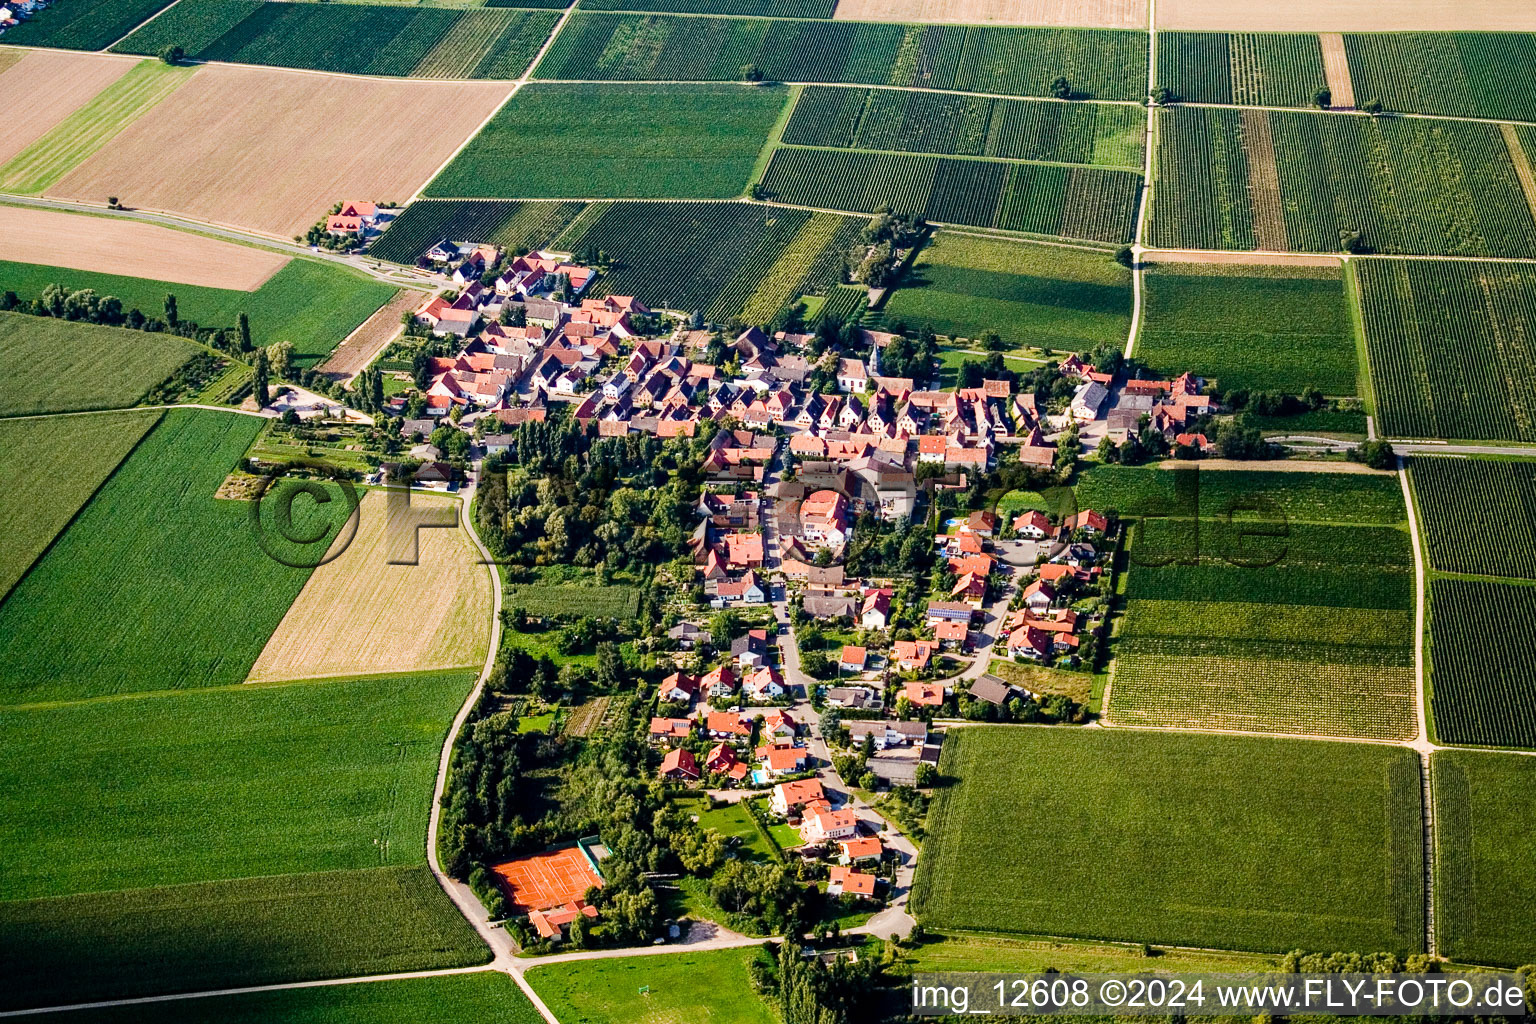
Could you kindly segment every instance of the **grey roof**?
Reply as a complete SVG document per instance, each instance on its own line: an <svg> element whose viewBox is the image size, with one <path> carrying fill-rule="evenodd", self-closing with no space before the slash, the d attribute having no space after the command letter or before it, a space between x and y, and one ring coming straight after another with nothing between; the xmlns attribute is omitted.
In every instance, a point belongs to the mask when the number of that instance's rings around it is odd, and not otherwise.
<svg viewBox="0 0 1536 1024"><path fill-rule="evenodd" d="M801 602L806 613L816 618L831 618L855 615L858 609L859 600L850 596L805 596Z"/></svg>
<svg viewBox="0 0 1536 1024"><path fill-rule="evenodd" d="M1005 703L1012 695L1012 689L1005 681L993 675L985 674L971 684L969 691L972 698L985 701L999 706Z"/></svg>

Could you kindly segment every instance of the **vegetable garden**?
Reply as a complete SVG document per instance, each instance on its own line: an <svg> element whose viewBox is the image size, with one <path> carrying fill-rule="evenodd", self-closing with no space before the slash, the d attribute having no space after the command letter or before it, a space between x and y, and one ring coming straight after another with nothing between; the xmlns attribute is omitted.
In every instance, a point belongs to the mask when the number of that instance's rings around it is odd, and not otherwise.
<svg viewBox="0 0 1536 1024"><path fill-rule="evenodd" d="M1431 587L1430 627L1433 692L1431 703L1437 736L1442 743L1526 747L1536 747L1536 587L1471 580L1435 579Z"/></svg>

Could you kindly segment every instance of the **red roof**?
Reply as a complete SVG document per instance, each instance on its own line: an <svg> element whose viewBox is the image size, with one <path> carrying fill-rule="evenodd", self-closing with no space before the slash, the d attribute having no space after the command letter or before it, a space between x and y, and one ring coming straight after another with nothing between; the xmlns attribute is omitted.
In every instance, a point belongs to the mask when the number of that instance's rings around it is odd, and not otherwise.
<svg viewBox="0 0 1536 1024"><path fill-rule="evenodd" d="M845 645L840 656L840 664L864 666L867 659L867 651L863 647L851 645Z"/></svg>
<svg viewBox="0 0 1536 1024"><path fill-rule="evenodd" d="M851 860L858 860L872 857L877 859L883 855L883 845L878 837L866 837L839 841L843 854Z"/></svg>
<svg viewBox="0 0 1536 1024"><path fill-rule="evenodd" d="M938 641L951 641L964 642L969 632L968 623L951 620L945 620L939 622L935 627L935 636Z"/></svg>
<svg viewBox="0 0 1536 1024"><path fill-rule="evenodd" d="M862 896L874 896L878 876L857 871L849 867L833 866L829 873L830 884L841 885L843 893Z"/></svg>
<svg viewBox="0 0 1536 1024"><path fill-rule="evenodd" d="M693 754L685 748L677 748L670 751L663 760L659 772L664 775L671 775L675 773L688 778L697 779L699 775L698 765Z"/></svg>
<svg viewBox="0 0 1536 1024"><path fill-rule="evenodd" d="M712 733L720 733L744 736L750 735L750 728L740 719L739 715L733 712L712 712L707 716L706 729Z"/></svg>

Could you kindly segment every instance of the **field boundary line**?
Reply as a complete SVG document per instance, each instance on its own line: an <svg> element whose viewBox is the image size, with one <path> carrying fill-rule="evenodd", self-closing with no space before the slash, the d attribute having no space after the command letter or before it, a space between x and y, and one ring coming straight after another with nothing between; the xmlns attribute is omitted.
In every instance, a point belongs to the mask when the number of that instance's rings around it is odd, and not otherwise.
<svg viewBox="0 0 1536 1024"><path fill-rule="evenodd" d="M1193 102L1180 100L1175 106L1194 108L1250 109L1286 113L1297 113L1327 116L1392 118L1466 122L1493 125L1533 125L1536 121L1479 117L1464 115L1445 115L1392 111L1388 111L1375 115L1357 110L1333 109L1321 109L1314 107L1289 107L1251 104Z"/></svg>
<svg viewBox="0 0 1536 1024"><path fill-rule="evenodd" d="M1536 219L1536 174L1533 174L1531 163L1514 125L1507 123L1500 123L1499 128L1533 218Z"/></svg>
<svg viewBox="0 0 1536 1024"><path fill-rule="evenodd" d="M1143 169L1121 165L1092 164L1025 158L1020 158L910 150L875 149L869 148L780 143L775 144L774 149L803 150L830 152L927 157L964 161L1030 165L1072 168L1084 168L1141 175Z"/></svg>
<svg viewBox="0 0 1536 1024"><path fill-rule="evenodd" d="M106 46L95 52L105 54L112 52L111 48L123 42L146 25L155 20L173 7L178 6L181 0L173 0L133 27L121 37L113 41ZM153 57L142 55L135 55L142 59L154 59Z"/></svg>

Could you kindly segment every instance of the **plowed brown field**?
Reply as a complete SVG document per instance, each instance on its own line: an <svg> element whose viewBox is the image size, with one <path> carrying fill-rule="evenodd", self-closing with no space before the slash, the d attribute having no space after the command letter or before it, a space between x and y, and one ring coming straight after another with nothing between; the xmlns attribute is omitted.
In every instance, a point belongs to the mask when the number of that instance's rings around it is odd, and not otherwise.
<svg viewBox="0 0 1536 1024"><path fill-rule="evenodd" d="M104 55L50 51L28 51L0 72L0 95L4 104L4 116L0 116L0 165L5 163L132 68L138 60Z"/></svg>
<svg viewBox="0 0 1536 1024"><path fill-rule="evenodd" d="M512 84L363 79L261 68L208 66L51 188L49 195L92 200L115 194L128 206L181 213L200 220L286 237L302 232L336 202L350 198L404 202L506 98Z"/></svg>
<svg viewBox="0 0 1536 1024"><path fill-rule="evenodd" d="M1502 31L1536 31L1536 5L1529 0L1301 0L1289 3L1238 3L1233 0L1158 0L1156 11L1157 29L1219 30L1263 32L1339 32L1469 30Z"/></svg>
<svg viewBox="0 0 1536 1024"><path fill-rule="evenodd" d="M1147 0L840 0L835 12L836 19L875 21L998 24L1111 28L1146 28Z"/></svg>

